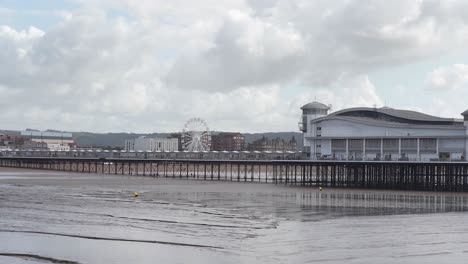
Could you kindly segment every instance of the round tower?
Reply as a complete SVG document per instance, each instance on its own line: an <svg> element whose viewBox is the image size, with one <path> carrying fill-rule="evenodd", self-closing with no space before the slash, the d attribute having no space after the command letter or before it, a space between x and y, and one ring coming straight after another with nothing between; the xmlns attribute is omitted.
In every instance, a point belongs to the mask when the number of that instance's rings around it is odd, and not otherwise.
<svg viewBox="0 0 468 264"><path fill-rule="evenodd" d="M302 113L302 119L299 125L300 131L304 132L303 133L303 145L304 147L303 152L307 157L312 159L317 158L321 156L321 142L320 138L316 138L321 136L321 128L316 127L316 124L312 124L311 121L328 115L328 111L330 110L330 107L322 103L316 102L311 102L301 107Z"/></svg>
<svg viewBox="0 0 468 264"><path fill-rule="evenodd" d="M318 102L311 102L301 107L302 113L302 127L300 130L305 133L307 133L310 129L310 121L324 116L328 115L328 111L330 110L330 107L322 103Z"/></svg>
<svg viewBox="0 0 468 264"><path fill-rule="evenodd" d="M467 123L468 121L468 110L467 110L462 113L461 114L464 118L464 123Z"/></svg>

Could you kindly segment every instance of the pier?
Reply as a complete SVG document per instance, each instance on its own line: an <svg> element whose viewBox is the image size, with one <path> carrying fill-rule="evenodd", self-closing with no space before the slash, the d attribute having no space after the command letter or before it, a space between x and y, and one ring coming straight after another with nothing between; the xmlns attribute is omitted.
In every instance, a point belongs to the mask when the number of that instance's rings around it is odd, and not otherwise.
<svg viewBox="0 0 468 264"><path fill-rule="evenodd" d="M9 167L72 172L145 176L200 180L208 180L269 183L309 187L365 188L374 189L414 190L429 191L468 192L468 163L464 162L397 162L371 161L367 162L359 161L312 161L290 160L219 160L133 159L35 157L0 157L0 167Z"/></svg>

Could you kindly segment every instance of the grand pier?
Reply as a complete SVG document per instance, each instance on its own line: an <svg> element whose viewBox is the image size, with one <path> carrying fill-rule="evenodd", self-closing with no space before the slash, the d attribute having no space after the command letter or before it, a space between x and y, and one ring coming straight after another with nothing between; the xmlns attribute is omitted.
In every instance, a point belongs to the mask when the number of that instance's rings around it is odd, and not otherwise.
<svg viewBox="0 0 468 264"><path fill-rule="evenodd" d="M289 160L216 160L194 159L141 159L119 158L87 158L65 157L0 157L0 167L8 167L73 172L103 174L112 174L199 180L220 181L254 182L313 187L361 188L436 191L463 192L468 191L468 162L432 162L384 161L333 161L325 160L321 161Z"/></svg>

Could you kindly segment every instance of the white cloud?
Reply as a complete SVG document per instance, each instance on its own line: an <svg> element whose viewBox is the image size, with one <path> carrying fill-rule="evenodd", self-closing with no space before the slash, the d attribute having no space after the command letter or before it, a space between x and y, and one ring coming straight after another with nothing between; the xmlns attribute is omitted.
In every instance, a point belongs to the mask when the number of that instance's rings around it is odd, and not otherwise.
<svg viewBox="0 0 468 264"><path fill-rule="evenodd" d="M354 76L345 75L342 76L328 87L324 87L316 89L296 97L296 98L293 102L291 110L294 113L296 105L303 105L312 101L319 101L326 104L330 104L332 107L332 112L346 108L355 107L379 107L383 106L383 102L377 94L376 88L366 75Z"/></svg>
<svg viewBox="0 0 468 264"><path fill-rule="evenodd" d="M230 90L242 86L270 84L288 77L293 77L298 69L294 64L301 61L305 49L301 35L288 25L281 27L251 16L246 12L235 10L229 12L224 18L222 26L215 34L213 47L204 51L193 57L181 57L170 71L167 79L170 85L183 89L222 90Z"/></svg>
<svg viewBox="0 0 468 264"><path fill-rule="evenodd" d="M403 0L389 1L346 0L328 1L278 0L246 1L242 0L168 1L159 0L153 1L107 0L99 1L77 0L81 7L75 10L51 12L63 18L61 22L42 31L36 24L25 30L18 30L12 25L0 25L0 102L7 111L0 112L0 122L7 128L20 128L29 127L100 131L173 131L181 128L185 120L194 115L200 116L208 121L213 129L248 131L295 130L300 105L315 98L334 105L335 109L344 107L382 105L378 90L367 77L374 69L389 69L396 66L442 55L464 48L468 35L468 4L464 1ZM430 85L453 87L461 85L465 77L462 70L455 74L435 70L428 78Z"/></svg>
<svg viewBox="0 0 468 264"><path fill-rule="evenodd" d="M468 65L462 64L455 64L451 66L437 68L427 74L426 81L427 86L431 88L440 89L460 89L468 87Z"/></svg>
<svg viewBox="0 0 468 264"><path fill-rule="evenodd" d="M233 12L223 17L223 24L215 35L213 48L205 50L190 58L180 57L171 72L169 80L178 87L187 87L191 84L196 87L215 87L215 89L230 89L243 85L253 85L269 83L282 83L297 79L308 85L328 85L336 80L343 72L361 74L380 68L412 62L425 58L464 47L464 43L468 38L466 33L468 28L459 9L466 9L462 1L455 1L439 6L433 1L343 1L250 1L251 9Z"/></svg>

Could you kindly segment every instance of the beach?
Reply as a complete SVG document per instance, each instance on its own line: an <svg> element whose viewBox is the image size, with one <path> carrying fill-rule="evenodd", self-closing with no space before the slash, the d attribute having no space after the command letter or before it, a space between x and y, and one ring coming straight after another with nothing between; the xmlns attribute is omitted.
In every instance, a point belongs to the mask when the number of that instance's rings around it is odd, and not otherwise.
<svg viewBox="0 0 468 264"><path fill-rule="evenodd" d="M295 187L270 184L157 178L146 176L108 175L0 168L0 263L324 263L463 263L468 257L467 245L468 241L468 195L460 193L443 193L341 189L326 189Z"/></svg>

